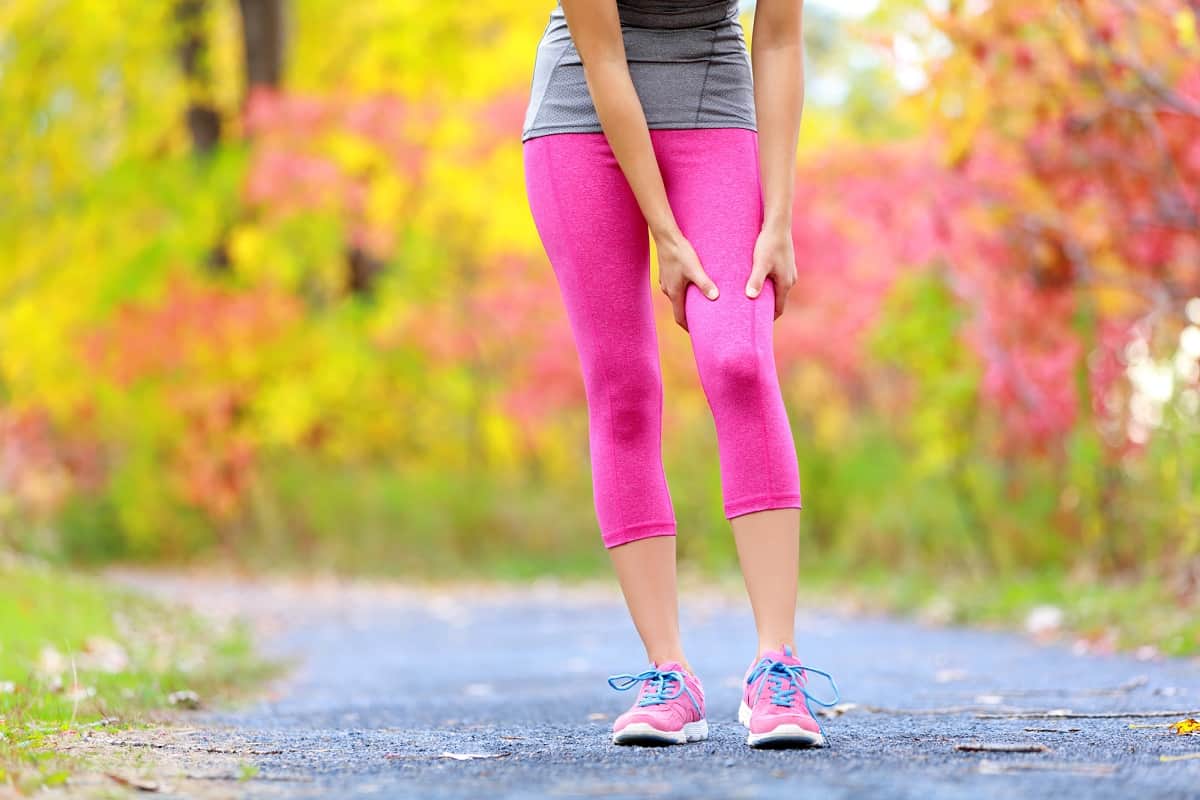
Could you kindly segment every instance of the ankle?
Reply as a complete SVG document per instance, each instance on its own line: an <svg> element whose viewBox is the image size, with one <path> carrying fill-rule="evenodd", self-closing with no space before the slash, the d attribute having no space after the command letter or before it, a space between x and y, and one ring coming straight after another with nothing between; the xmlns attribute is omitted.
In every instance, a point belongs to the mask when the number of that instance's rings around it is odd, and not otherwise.
<svg viewBox="0 0 1200 800"><path fill-rule="evenodd" d="M769 651L781 652L785 647L789 647L793 656L797 651L794 638L788 637L760 637L758 645L758 649L756 658L762 658L765 653Z"/></svg>
<svg viewBox="0 0 1200 800"><path fill-rule="evenodd" d="M687 672L695 674L688 660L681 650L672 648L659 651L655 651L647 654L652 664L659 665L672 662L680 664Z"/></svg>

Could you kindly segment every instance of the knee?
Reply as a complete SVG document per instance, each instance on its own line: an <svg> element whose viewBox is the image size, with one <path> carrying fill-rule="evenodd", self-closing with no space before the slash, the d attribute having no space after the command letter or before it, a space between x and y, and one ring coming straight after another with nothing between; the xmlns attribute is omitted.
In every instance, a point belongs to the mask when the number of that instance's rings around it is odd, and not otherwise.
<svg viewBox="0 0 1200 800"><path fill-rule="evenodd" d="M760 388L765 376L760 364L758 355L752 347L747 346L726 346L716 349L705 357L699 360L698 366L704 386L711 396L734 399L753 396Z"/></svg>
<svg viewBox="0 0 1200 800"><path fill-rule="evenodd" d="M663 392L660 372L656 361L647 359L634 359L627 362L613 363L608 366L605 390L597 394L597 400L602 405L596 410L607 416L612 437L618 442L644 441L647 437L657 437L660 430Z"/></svg>

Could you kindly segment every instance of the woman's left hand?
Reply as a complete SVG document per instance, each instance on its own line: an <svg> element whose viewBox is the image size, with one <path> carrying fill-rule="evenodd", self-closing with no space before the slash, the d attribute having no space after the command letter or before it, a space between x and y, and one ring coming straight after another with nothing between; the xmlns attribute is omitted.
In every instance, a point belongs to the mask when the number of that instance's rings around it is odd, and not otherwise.
<svg viewBox="0 0 1200 800"><path fill-rule="evenodd" d="M757 239L754 250L752 271L746 287L746 295L754 299L758 296L767 277L771 278L774 286L775 304L774 318L778 319L783 313L788 293L797 280L794 249L790 227L787 223L775 224L768 223L764 225Z"/></svg>

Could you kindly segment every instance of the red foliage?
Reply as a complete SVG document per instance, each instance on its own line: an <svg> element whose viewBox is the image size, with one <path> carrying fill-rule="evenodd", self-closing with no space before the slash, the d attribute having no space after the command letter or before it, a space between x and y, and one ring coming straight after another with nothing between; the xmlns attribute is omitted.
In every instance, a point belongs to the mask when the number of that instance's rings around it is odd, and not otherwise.
<svg viewBox="0 0 1200 800"><path fill-rule="evenodd" d="M140 382L161 388L164 402L180 425L178 435L170 430L162 442L164 466L179 488L182 498L218 518L229 518L238 508L250 478L255 449L251 428L246 424L245 411L253 389L253 377L241 379L230 365L233 359L255 353L296 320L301 312L299 300L290 295L264 287L248 292L200 284L177 277L158 302L122 307L111 322L92 332L84 341L85 355L97 372L128 388Z"/></svg>
<svg viewBox="0 0 1200 800"><path fill-rule="evenodd" d="M112 321L98 328L83 340L84 353L95 368L126 386L140 379L194 379L197 367L206 359L220 361L235 351L254 347L280 330L297 317L301 310L299 301L289 294L264 288L249 292L202 284L178 277L171 282L162 298L154 303L121 306Z"/></svg>

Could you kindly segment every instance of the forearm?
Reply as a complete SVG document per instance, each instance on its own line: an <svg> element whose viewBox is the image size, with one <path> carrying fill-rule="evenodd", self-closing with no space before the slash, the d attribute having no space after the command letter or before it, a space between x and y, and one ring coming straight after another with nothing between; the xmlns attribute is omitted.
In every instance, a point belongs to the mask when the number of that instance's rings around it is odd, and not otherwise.
<svg viewBox="0 0 1200 800"><path fill-rule="evenodd" d="M792 215L797 145L804 101L803 45L797 20L790 35L775 33L769 40L766 33L754 36L752 43L752 63L759 144L759 161L764 203L764 225L783 224L789 226Z"/></svg>
<svg viewBox="0 0 1200 800"><path fill-rule="evenodd" d="M616 3L593 0L562 0L565 19L582 61L585 77L600 123L616 159L631 187L644 217L657 239L675 235L679 230L669 204L642 106L630 75L624 45L624 39Z"/></svg>
<svg viewBox="0 0 1200 800"><path fill-rule="evenodd" d="M598 117L615 157L631 187L641 210L655 238L660 239L678 234L679 229L669 204L660 170L653 148L643 108L636 92L622 51L620 59L610 58L585 66L585 73Z"/></svg>

